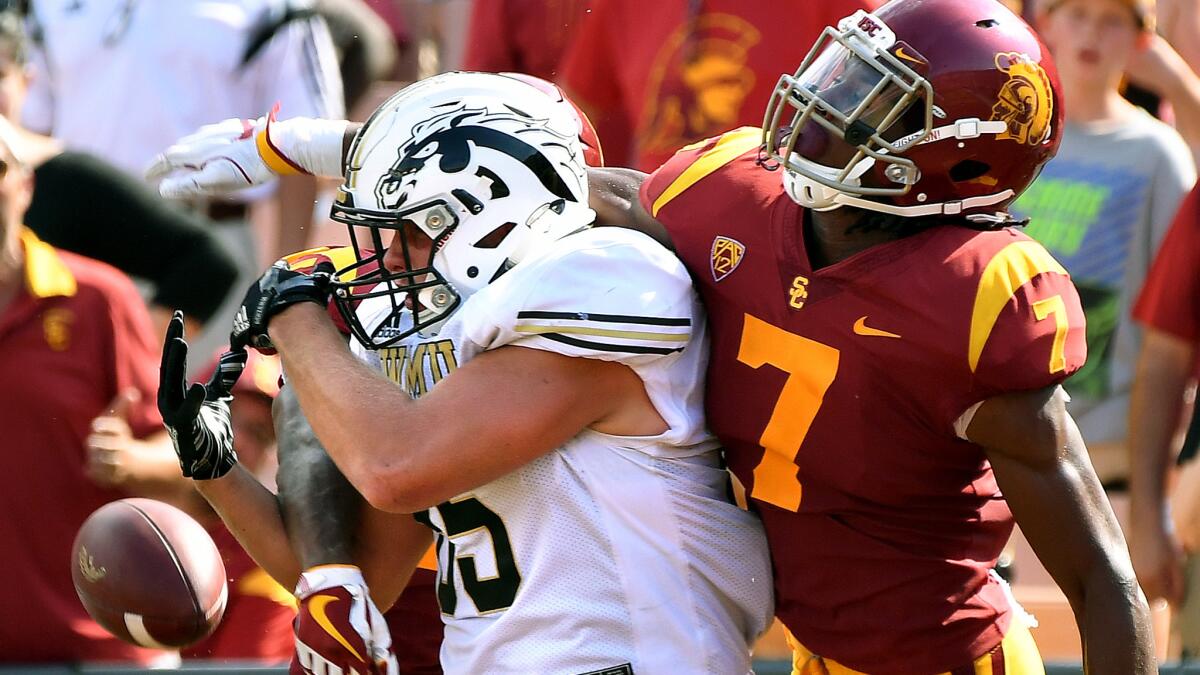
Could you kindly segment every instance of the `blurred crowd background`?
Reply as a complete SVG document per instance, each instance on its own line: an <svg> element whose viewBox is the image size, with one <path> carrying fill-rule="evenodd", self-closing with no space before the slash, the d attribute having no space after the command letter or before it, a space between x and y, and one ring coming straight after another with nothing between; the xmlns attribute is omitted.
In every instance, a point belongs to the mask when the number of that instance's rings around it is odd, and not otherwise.
<svg viewBox="0 0 1200 675"><path fill-rule="evenodd" d="M327 220L331 186L301 175L222 200L168 203L141 176L155 154L203 124L267 114L362 119L406 82L449 70L522 71L556 82L590 115L602 139L607 163L651 171L683 146L742 125L758 126L778 75L795 70L822 29L874 0L0 0L0 403L0 428L7 437L0 480L0 540L10 543L0 561L0 664L85 661L174 662L181 656L130 647L111 638L87 617L72 588L68 560L72 538L86 515L107 501L133 495L161 498L185 509L208 527L226 556L232 594L226 620L215 635L181 657L288 661L294 598L259 570L182 478L154 407L161 330L172 308L187 313L197 375L211 368L242 290L272 260L309 246L342 242L345 234ZM1039 0L1006 3L1037 27L1057 59L1066 115L1063 148L1014 208L1028 228L1070 271L1085 304L1089 360L1067 384L1073 413L1123 525L1140 582L1154 602L1160 656L1176 660L1200 650L1200 499L1199 429L1191 414L1200 330L1200 193L1193 195L1200 142L1200 0ZM1022 603L1041 620L1034 633L1047 659L1079 661L1078 641L1069 607L1018 535L1000 565ZM273 481L274 434L269 411L280 367L269 358L255 358L241 381L234 414L239 455L266 483ZM782 641L768 637L761 653L782 657Z"/></svg>

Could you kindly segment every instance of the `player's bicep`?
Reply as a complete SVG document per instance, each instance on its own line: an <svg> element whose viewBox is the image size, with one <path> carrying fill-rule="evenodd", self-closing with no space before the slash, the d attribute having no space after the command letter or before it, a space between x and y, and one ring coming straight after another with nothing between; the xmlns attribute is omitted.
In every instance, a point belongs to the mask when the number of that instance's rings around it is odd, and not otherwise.
<svg viewBox="0 0 1200 675"><path fill-rule="evenodd" d="M966 431L967 438L983 447L993 468L999 486L1020 527L1044 565L1073 602L1083 598L1083 586L1094 573L1117 579L1133 579L1125 552L1125 544L1112 511L1088 459L1082 438L1065 408L1066 398L1059 386L1007 394L984 400Z"/></svg>

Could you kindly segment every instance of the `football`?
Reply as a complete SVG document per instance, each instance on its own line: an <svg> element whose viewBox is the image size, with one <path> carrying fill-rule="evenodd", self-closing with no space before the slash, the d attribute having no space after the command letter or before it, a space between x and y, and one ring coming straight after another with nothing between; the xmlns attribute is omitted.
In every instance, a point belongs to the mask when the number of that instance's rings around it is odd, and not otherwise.
<svg viewBox="0 0 1200 675"><path fill-rule="evenodd" d="M211 633L221 620L227 600L226 574L222 558L211 537L197 521L173 506L150 499L128 498L107 504L88 516L74 540L71 557L72 577L78 596L91 617L119 639L144 647L174 649L194 644Z"/></svg>

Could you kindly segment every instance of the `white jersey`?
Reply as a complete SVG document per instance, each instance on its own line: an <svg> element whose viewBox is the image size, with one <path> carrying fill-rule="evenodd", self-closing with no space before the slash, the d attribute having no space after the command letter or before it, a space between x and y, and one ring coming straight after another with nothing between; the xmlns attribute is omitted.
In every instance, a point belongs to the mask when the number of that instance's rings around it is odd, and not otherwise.
<svg viewBox="0 0 1200 675"><path fill-rule="evenodd" d="M705 428L702 410L707 341L704 315L685 268L672 254L644 235L626 229L598 227L559 240L552 250L522 263L468 299L434 337L412 336L400 345L375 352L355 349L417 397L481 351L511 345L624 363L643 379L648 396L670 428L654 437L619 437L586 430L554 451L501 478L417 515L438 534L439 597L446 626L441 658L447 673L711 673L724 675L750 672L750 646L768 626L773 613L771 572L763 531L756 517L732 504L717 441ZM368 327L382 305L367 300L358 311Z"/></svg>

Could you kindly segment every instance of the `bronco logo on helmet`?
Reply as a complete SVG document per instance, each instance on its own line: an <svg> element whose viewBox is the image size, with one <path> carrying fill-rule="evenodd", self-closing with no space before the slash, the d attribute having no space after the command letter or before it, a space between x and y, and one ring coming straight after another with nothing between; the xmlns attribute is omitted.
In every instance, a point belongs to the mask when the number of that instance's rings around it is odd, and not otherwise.
<svg viewBox="0 0 1200 675"><path fill-rule="evenodd" d="M993 110L992 120L1006 122L1009 130L998 135L998 139L1011 139L1023 144L1034 145L1042 143L1050 136L1054 103L1051 84L1045 70L1027 55L1015 52L997 54L995 60L996 68L1010 76L1008 82L1002 87Z"/></svg>

